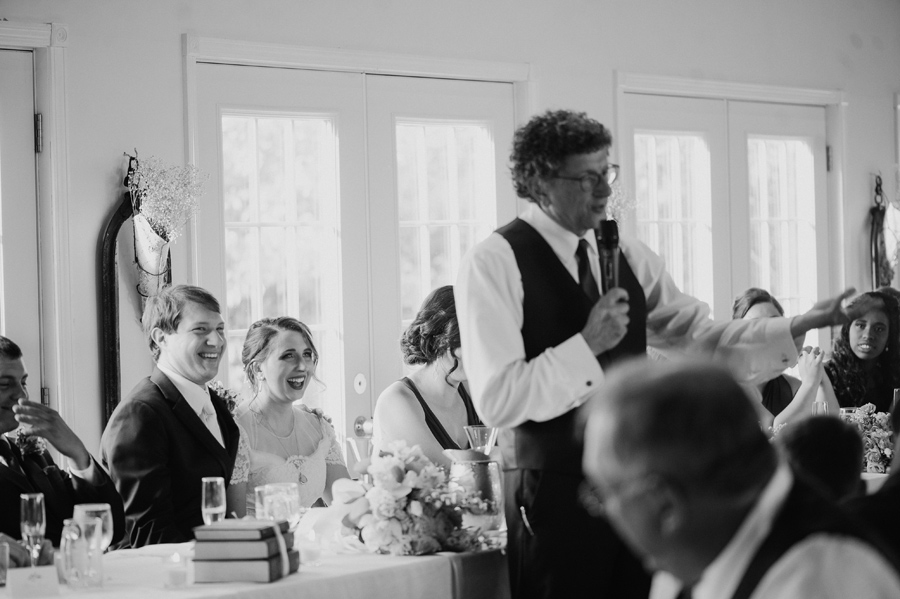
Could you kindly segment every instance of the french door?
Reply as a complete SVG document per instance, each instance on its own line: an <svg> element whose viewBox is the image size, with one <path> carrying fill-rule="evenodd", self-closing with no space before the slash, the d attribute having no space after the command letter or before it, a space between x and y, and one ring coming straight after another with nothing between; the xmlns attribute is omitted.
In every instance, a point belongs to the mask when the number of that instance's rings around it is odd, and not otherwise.
<svg viewBox="0 0 900 599"><path fill-rule="evenodd" d="M16 342L23 351L27 367L33 374L34 382L41 381L41 335L37 221L36 170L34 142L34 116L35 112L33 55L31 51L0 50L0 172L0 333ZM40 397L32 397L36 402Z"/></svg>
<svg viewBox="0 0 900 599"><path fill-rule="evenodd" d="M787 315L797 315L830 292L825 154L825 107L625 93L621 114L620 149L625 172L626 195L634 198L633 206L622 215L623 225L665 258L672 276L684 290L711 304L716 319L730 319L732 300L751 286L765 288L781 301Z"/></svg>
<svg viewBox="0 0 900 599"><path fill-rule="evenodd" d="M209 64L197 65L198 167L210 176L197 220L196 281L219 297L229 332L229 358L219 375L233 387L241 387L240 350L249 324L264 316L293 315L311 327L320 352L318 376L324 384L317 395L303 400L322 407L334 418L337 429L348 435L357 417L371 417L374 400L386 386L403 374L398 338L426 295L435 287L454 282L460 257L498 225L515 216L516 203L505 167L507 148L513 134L514 104L511 84L368 75L364 74Z"/></svg>

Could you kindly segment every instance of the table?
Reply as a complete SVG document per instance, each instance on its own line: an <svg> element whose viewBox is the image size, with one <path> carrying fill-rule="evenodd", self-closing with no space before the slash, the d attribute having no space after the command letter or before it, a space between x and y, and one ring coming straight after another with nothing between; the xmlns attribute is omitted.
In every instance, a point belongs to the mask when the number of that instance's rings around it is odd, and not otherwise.
<svg viewBox="0 0 900 599"><path fill-rule="evenodd" d="M317 565L302 565L299 572L272 583L213 583L195 584L179 589L165 589L164 559L176 552L186 553L188 544L147 546L143 548L111 552L104 556L105 586L99 589L73 591L61 585L61 595L89 599L210 599L214 598L245 599L315 599L383 599L508 599L509 593L506 556L498 550L467 554L441 553L429 556L394 556L363 553L324 554ZM7 596L4 588L0 597Z"/></svg>

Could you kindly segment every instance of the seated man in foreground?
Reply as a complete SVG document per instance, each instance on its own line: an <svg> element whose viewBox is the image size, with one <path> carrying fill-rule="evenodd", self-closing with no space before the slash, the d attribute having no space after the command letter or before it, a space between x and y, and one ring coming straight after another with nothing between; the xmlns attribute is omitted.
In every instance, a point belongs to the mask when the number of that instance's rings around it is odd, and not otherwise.
<svg viewBox="0 0 900 599"><path fill-rule="evenodd" d="M26 386L28 376L20 347L7 337L0 336L0 532L20 539L20 493L44 493L46 527L45 539L58 547L64 519L72 518L75 503L109 503L113 518L115 540L121 539L124 534L124 519L122 501L108 475L95 461L78 437L54 410L39 403L29 401ZM71 474L59 468L42 441L50 443L58 452L67 458ZM10 438L5 435L21 426L27 437Z"/></svg>
<svg viewBox="0 0 900 599"><path fill-rule="evenodd" d="M583 464L589 484L583 493L586 505L602 513L655 574L651 599L774 598L830 597L854 599L900 597L900 574L867 531L781 464L774 449L758 425L757 414L748 398L726 370L715 365L680 362L657 363L630 363L612 373L598 396L587 405Z"/></svg>
<svg viewBox="0 0 900 599"><path fill-rule="evenodd" d="M239 442L239 431L224 400L206 386L216 375L226 347L224 325L217 300L200 287L181 285L167 288L148 300L141 320L156 366L152 374L141 381L115 409L101 439L102 458L124 500L129 540L132 547L163 543L179 543L194 539L193 528L203 524L201 509L201 478L206 477L223 477L227 485L231 477Z"/></svg>

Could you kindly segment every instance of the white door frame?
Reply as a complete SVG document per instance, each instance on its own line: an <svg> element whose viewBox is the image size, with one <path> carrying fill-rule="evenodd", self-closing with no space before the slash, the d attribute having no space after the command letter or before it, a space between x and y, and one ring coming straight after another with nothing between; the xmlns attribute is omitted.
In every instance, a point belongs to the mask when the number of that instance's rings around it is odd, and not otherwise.
<svg viewBox="0 0 900 599"><path fill-rule="evenodd" d="M616 136L623 130L620 116L626 93L639 93L674 96L821 106L826 110L826 143L831 148L830 165L827 174L828 239L835 241L829 247L828 263L830 272L829 283L831 293L841 292L846 285L845 268L844 209L843 205L845 183L843 178L846 136L845 130L847 103L844 92L840 90L825 90L678 78L622 72L616 72ZM900 120L898 120L898 140L900 140ZM898 94L898 111L900 111L900 94Z"/></svg>
<svg viewBox="0 0 900 599"><path fill-rule="evenodd" d="M43 151L37 155L38 213L38 226L40 258L42 363L41 385L51 390L51 406L56 407L66 422L76 422L75 380L74 357L80 349L75 344L70 302L68 140L66 97L66 67L68 32L67 25L57 24L23 23L0 21L0 48L33 50L35 58L35 96L37 112L42 114Z"/></svg>
<svg viewBox="0 0 900 599"><path fill-rule="evenodd" d="M198 63L228 64L361 73L442 78L511 83L514 87L515 105L515 121L517 125L525 123L530 116L532 86L530 84L530 66L526 63L518 63L427 57L412 55L361 52L203 37L192 34L183 34L186 152L186 159L189 164L196 164L198 127L196 71ZM199 248L195 222L192 218L189 230L189 266L188 281L195 282L199 259Z"/></svg>

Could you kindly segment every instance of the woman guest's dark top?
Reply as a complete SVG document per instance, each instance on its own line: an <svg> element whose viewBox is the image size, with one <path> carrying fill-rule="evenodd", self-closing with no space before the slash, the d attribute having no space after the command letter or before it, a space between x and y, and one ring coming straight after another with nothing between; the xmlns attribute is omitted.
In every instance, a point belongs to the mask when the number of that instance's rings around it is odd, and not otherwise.
<svg viewBox="0 0 900 599"><path fill-rule="evenodd" d="M893 400L893 388L888 385L879 385L870 383L863 394L855 393L850 389L838 370L830 368L826 364L826 372L833 387L840 407L860 407L868 403L874 404L876 412L890 412Z"/></svg>
<svg viewBox="0 0 900 599"><path fill-rule="evenodd" d="M442 425L439 420L427 404L419 391L411 379L404 377L401 380L413 393L419 402L425 414L425 421L429 429L443 449L461 449L450 436ZM459 394L466 408L467 421L467 425L480 425L482 422L476 413L471 399L461 383L458 387Z"/></svg>
<svg viewBox="0 0 900 599"><path fill-rule="evenodd" d="M782 375L779 376L767 382L762 391L762 405L774 416L776 416L789 405L793 398L793 391L789 381Z"/></svg>

